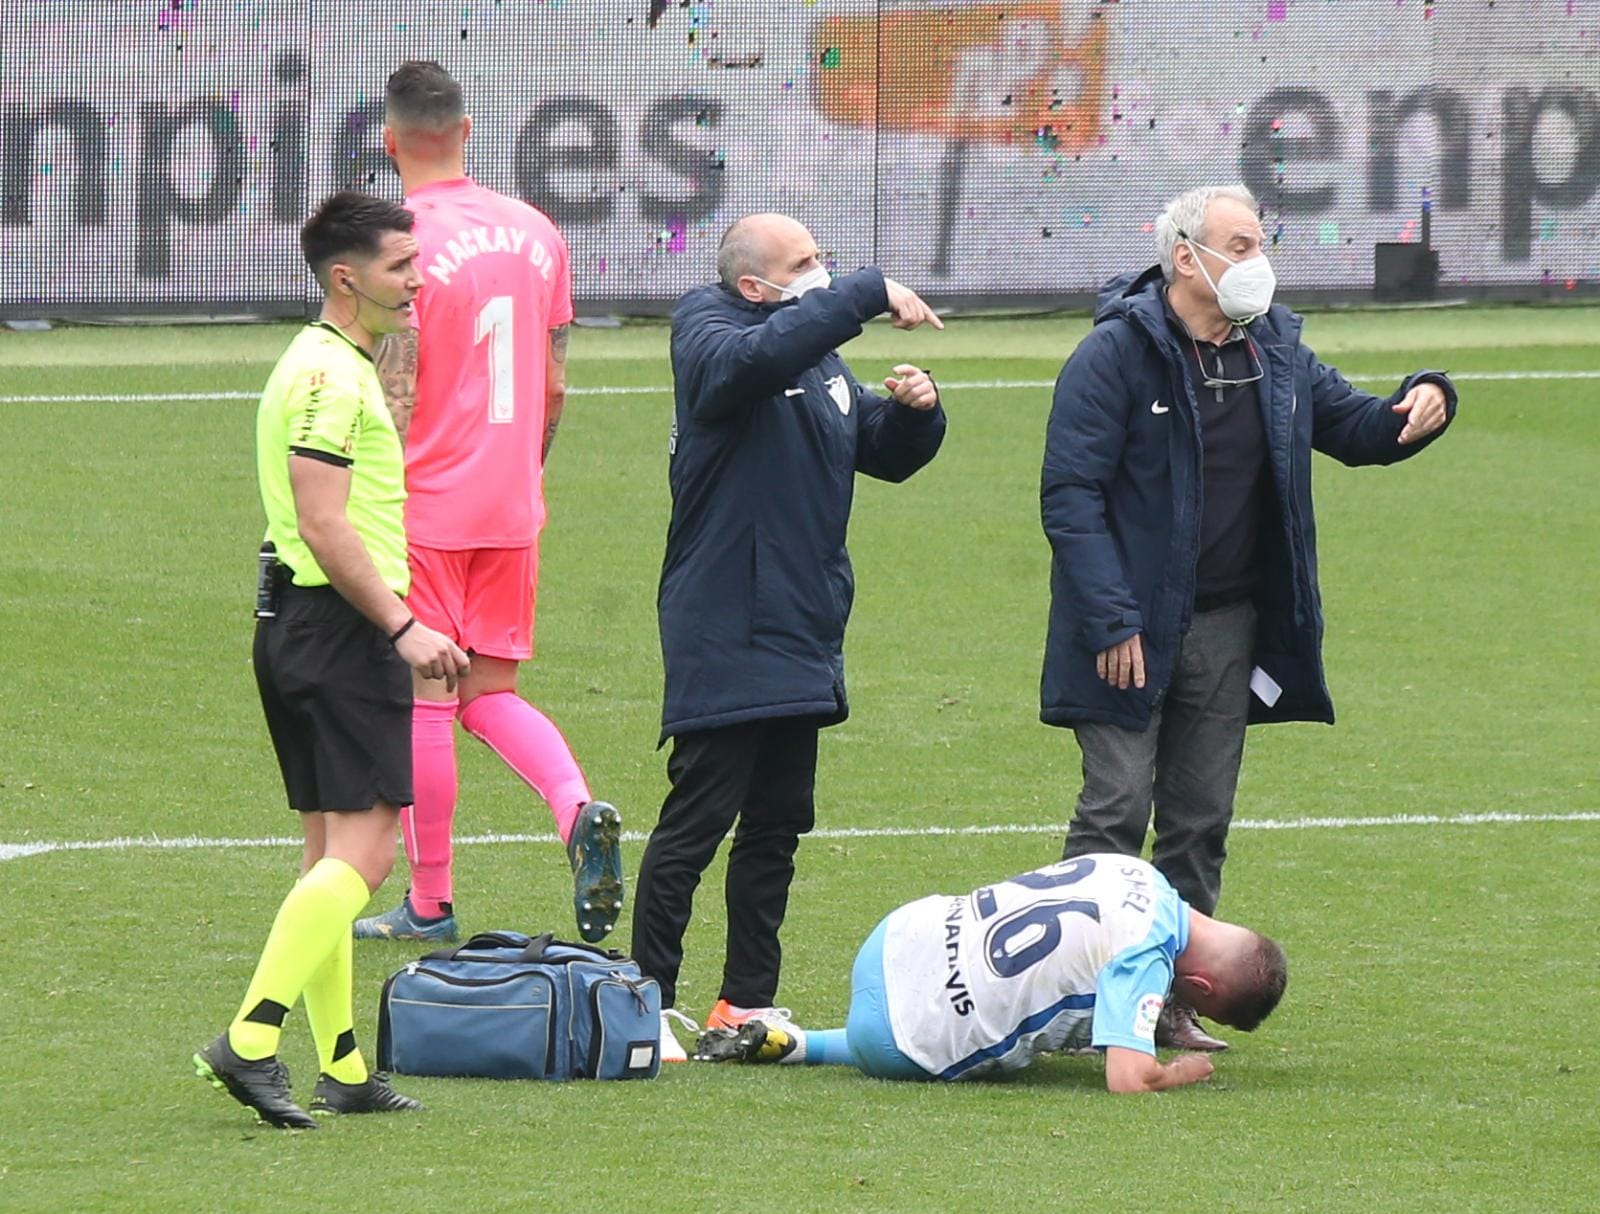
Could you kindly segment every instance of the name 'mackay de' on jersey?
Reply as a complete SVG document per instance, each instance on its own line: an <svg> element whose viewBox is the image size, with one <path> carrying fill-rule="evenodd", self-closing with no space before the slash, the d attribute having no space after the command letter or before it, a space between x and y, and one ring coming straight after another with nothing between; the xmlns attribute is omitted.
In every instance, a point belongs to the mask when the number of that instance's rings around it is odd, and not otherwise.
<svg viewBox="0 0 1600 1214"><path fill-rule="evenodd" d="M416 264L425 284L414 305L419 336L416 400L406 441L406 531L411 542L435 549L515 548L533 544L544 522L541 451L546 421L546 377L550 329L569 324L574 316L568 248L553 222L536 208L462 178L423 185L406 196L420 249Z"/></svg>
<svg viewBox="0 0 1600 1214"><path fill-rule="evenodd" d="M961 1079L992 1070L1025 1067L1036 1054L1071 1048L1120 1046L1154 1055L1154 1025L1173 982L1175 957L1188 945L1188 908L1151 864L1129 857L1096 854L1061 862L958 896L934 895L903 906L887 916L883 959L889 1016L897 1047L921 1067L942 1079Z"/></svg>

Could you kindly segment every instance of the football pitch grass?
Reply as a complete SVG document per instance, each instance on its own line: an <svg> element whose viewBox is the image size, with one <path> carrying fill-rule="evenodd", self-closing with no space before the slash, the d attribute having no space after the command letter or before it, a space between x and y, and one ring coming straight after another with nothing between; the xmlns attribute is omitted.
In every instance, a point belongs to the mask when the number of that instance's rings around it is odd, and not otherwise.
<svg viewBox="0 0 1600 1214"><path fill-rule="evenodd" d="M948 1086L880 1084L843 1069L671 1067L655 1083L507 1083L401 1079L426 1115L345 1119L308 1135L269 1131L193 1077L187 1058L232 1015L298 857L294 847L226 844L293 834L248 671L255 550L262 529L254 481L252 400L187 396L257 392L292 330L275 326L0 333L0 621L5 691L0 705L0 1209L11 1211L865 1210L1592 1211L1600 1181L1595 920L1600 879L1600 561L1600 312L1552 309L1313 314L1305 338L1328 360L1386 394L1404 372L1428 365L1461 374L1460 420L1431 451L1395 468L1348 470L1318 456L1316 486L1329 676L1341 722L1251 731L1220 913L1278 936L1292 960L1290 989L1277 1015L1219 1059L1213 1082L1149 1098L1108 1097L1098 1059L1052 1058L1008 1079ZM924 893L961 891L1056 859L1079 773L1071 735L1036 722L1049 560L1036 494L1049 387L1086 319L953 320L944 335L873 326L846 354L869 383L902 359L928 364L944 387L950 433L937 460L903 487L860 481L851 537L859 590L846 648L853 718L822 736L817 835L802 845L785 937L783 1002L816 1027L842 1022L854 949L883 912ZM575 333L568 409L549 469L536 657L522 688L563 726L600 795L617 802L631 831L649 830L665 789L654 599L667 515L666 450L671 407L664 326ZM573 933L564 854L552 840L462 845L456 873L463 926ZM462 736L462 835L547 835L549 815L496 760ZM701 888L678 1005L699 1018L716 996L724 920L720 859ZM357 1035L372 1058L379 984L422 947L364 943L357 950ZM301 1011L287 1023L284 1054L304 1097L317 1067ZM27 854L19 845L118 840L120 846ZM386 909L404 886L404 862L373 906Z"/></svg>

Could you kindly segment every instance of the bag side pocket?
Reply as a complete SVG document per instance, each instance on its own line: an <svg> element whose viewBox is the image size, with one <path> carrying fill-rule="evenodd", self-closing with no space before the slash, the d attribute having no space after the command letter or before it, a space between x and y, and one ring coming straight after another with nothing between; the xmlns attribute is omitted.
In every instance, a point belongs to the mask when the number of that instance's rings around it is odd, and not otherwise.
<svg viewBox="0 0 1600 1214"><path fill-rule="evenodd" d="M493 978L467 978L413 964L392 977L385 987L380 1010L379 1064L396 1073L429 1076L512 1078L565 1078L558 1051L556 988L549 974L535 969Z"/></svg>
<svg viewBox="0 0 1600 1214"><path fill-rule="evenodd" d="M574 1064L580 1076L595 1079L653 1078L659 1073L660 991L656 980L641 977L635 965L602 970L595 968L585 975L574 974L572 1041Z"/></svg>

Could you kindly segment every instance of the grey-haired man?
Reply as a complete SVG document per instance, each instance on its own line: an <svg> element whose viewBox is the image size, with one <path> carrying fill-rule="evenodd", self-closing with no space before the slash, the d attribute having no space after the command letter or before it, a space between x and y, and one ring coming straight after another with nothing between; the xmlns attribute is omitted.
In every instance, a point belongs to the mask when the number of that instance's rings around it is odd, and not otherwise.
<svg viewBox="0 0 1600 1214"><path fill-rule="evenodd" d="M1199 187L1172 199L1155 224L1160 265L1113 281L1102 293L1094 327L1060 372L1047 433L1041 489L1042 520L1054 552L1051 611L1042 682L1042 721L1075 729L1085 776L1063 852L1066 858L1104 851L1138 855L1154 810L1153 862L1190 906L1211 915L1217 904L1246 726L1258 722L1334 719L1321 662L1322 624L1310 483L1313 448L1351 465L1393 463L1415 454L1440 434L1455 412L1456 392L1442 372L1417 372L1386 399L1359 391L1301 342L1301 317L1272 302L1275 283L1254 198L1243 186ZM1165 1014L1162 1043L1190 1049L1226 1049L1196 1024L1192 1009L1172 1003Z"/></svg>

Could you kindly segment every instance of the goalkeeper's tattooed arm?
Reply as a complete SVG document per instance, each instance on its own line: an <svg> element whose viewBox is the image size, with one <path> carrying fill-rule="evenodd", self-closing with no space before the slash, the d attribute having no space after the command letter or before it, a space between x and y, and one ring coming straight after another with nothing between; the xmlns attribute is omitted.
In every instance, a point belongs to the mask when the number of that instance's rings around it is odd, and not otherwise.
<svg viewBox="0 0 1600 1214"><path fill-rule="evenodd" d="M415 401L417 367L418 333L414 328L386 335L380 343L374 360L385 395L400 441L404 446Z"/></svg>
<svg viewBox="0 0 1600 1214"><path fill-rule="evenodd" d="M549 330L549 354L547 365L545 427L542 441L541 464L548 458L564 408L566 393L566 361L570 332L570 325L562 325Z"/></svg>

